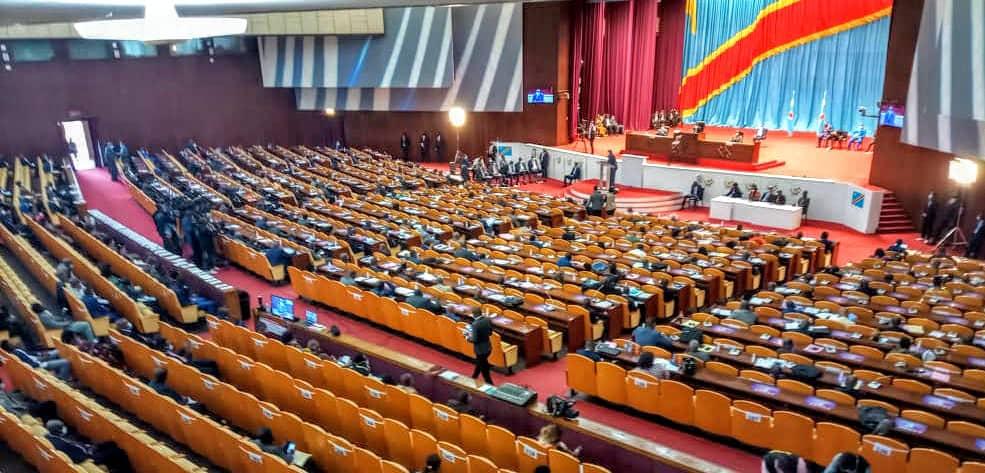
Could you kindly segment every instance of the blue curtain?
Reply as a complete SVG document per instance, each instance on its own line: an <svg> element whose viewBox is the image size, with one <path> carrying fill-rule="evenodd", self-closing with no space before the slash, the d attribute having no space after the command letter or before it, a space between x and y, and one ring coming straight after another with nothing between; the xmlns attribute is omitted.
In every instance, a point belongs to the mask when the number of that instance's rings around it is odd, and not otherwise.
<svg viewBox="0 0 985 473"><path fill-rule="evenodd" d="M857 108L864 105L870 113L875 113L882 93L890 19L885 18L793 48L757 64L747 76L707 102L687 119L692 122L702 120L709 124L740 127L757 127L762 125L770 129L813 131L819 128L823 100L825 119L837 129L849 130L861 123L872 133L876 126L876 119L861 118ZM758 12L772 0L703 0L698 7L698 34L691 36L689 29L685 30L685 46L683 74L734 34L754 21ZM788 120L792 99L794 120Z"/></svg>

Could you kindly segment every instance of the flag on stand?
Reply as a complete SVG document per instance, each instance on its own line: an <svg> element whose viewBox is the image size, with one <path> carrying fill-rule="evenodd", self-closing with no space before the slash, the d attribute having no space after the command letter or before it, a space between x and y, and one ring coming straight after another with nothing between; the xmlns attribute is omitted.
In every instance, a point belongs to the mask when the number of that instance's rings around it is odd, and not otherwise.
<svg viewBox="0 0 985 473"><path fill-rule="evenodd" d="M795 115L795 99L796 91L792 90L791 94L791 98L789 104L789 110L787 115L788 125L787 130L789 135L793 135L793 130Z"/></svg>
<svg viewBox="0 0 985 473"><path fill-rule="evenodd" d="M825 90L822 96L822 98L820 106L820 112L818 117L819 121L823 122L826 118L825 110L826 108L826 98L827 90Z"/></svg>

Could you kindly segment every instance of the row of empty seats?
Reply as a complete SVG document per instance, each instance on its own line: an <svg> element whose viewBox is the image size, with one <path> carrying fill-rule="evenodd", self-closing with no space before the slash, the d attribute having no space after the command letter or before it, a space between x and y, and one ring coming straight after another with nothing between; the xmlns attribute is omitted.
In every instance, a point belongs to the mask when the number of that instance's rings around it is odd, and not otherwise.
<svg viewBox="0 0 985 473"><path fill-rule="evenodd" d="M486 457L495 465L522 473L530 473L538 465L549 464L554 472L601 472L605 470L595 465L582 464L574 457L558 450L545 448L532 439L517 435L499 426L487 424L477 417L456 411L445 405L432 402L419 394L409 393L396 386L387 385L378 379L360 374L351 369L342 367L244 328L222 321L209 319L209 328L214 340L221 345L232 348L238 353L258 362L262 362L293 376L295 383L302 382L336 393L340 402L347 400L393 419L389 424L384 422L384 437L388 426L398 428L394 424L410 425L412 451L417 452L414 466L420 468L421 454L426 454L427 450L419 450L415 445L415 429L427 433L439 441L439 453L443 458L462 455L446 455L441 444L456 445L472 459L477 456ZM398 440L386 443L389 447L407 443L399 433ZM343 429L350 428L352 437L359 438L356 426L342 425ZM452 465L452 471L492 471L480 468L460 469ZM362 438L368 442L373 438L368 435Z"/></svg>

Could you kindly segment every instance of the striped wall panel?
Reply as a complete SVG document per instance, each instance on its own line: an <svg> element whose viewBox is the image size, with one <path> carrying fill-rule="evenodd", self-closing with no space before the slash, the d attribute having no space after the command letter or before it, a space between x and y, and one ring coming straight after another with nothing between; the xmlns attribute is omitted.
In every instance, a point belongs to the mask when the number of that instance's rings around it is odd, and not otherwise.
<svg viewBox="0 0 985 473"><path fill-rule="evenodd" d="M263 82L265 87L340 87L345 88L388 87L450 87L452 80L451 43L452 39L451 9L442 7L410 7L384 10L383 18L385 34L360 37L314 36L265 36L258 39Z"/></svg>
<svg viewBox="0 0 985 473"><path fill-rule="evenodd" d="M298 110L318 110L329 108L341 110L412 111L442 111L458 105L473 111L522 111L523 95L523 31L521 2L442 8L451 12L452 28L453 77L449 85L443 88L391 87L300 88L296 90ZM387 35L393 34L393 29L387 24Z"/></svg>
<svg viewBox="0 0 985 473"><path fill-rule="evenodd" d="M907 97L904 127L901 137L902 142L968 157L985 157L985 53L982 48L985 43L985 2L961 0L938 0L925 3L921 22Z"/></svg>

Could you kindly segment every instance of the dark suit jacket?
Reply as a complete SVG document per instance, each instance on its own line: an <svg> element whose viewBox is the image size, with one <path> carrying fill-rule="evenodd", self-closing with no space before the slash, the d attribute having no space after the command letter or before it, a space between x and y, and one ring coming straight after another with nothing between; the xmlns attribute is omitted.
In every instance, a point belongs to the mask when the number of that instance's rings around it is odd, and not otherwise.
<svg viewBox="0 0 985 473"><path fill-rule="evenodd" d="M480 317L473 322L471 326L472 330L472 339L476 357L488 356L491 352L492 348L491 341L491 336L493 332L491 319L487 317Z"/></svg>

